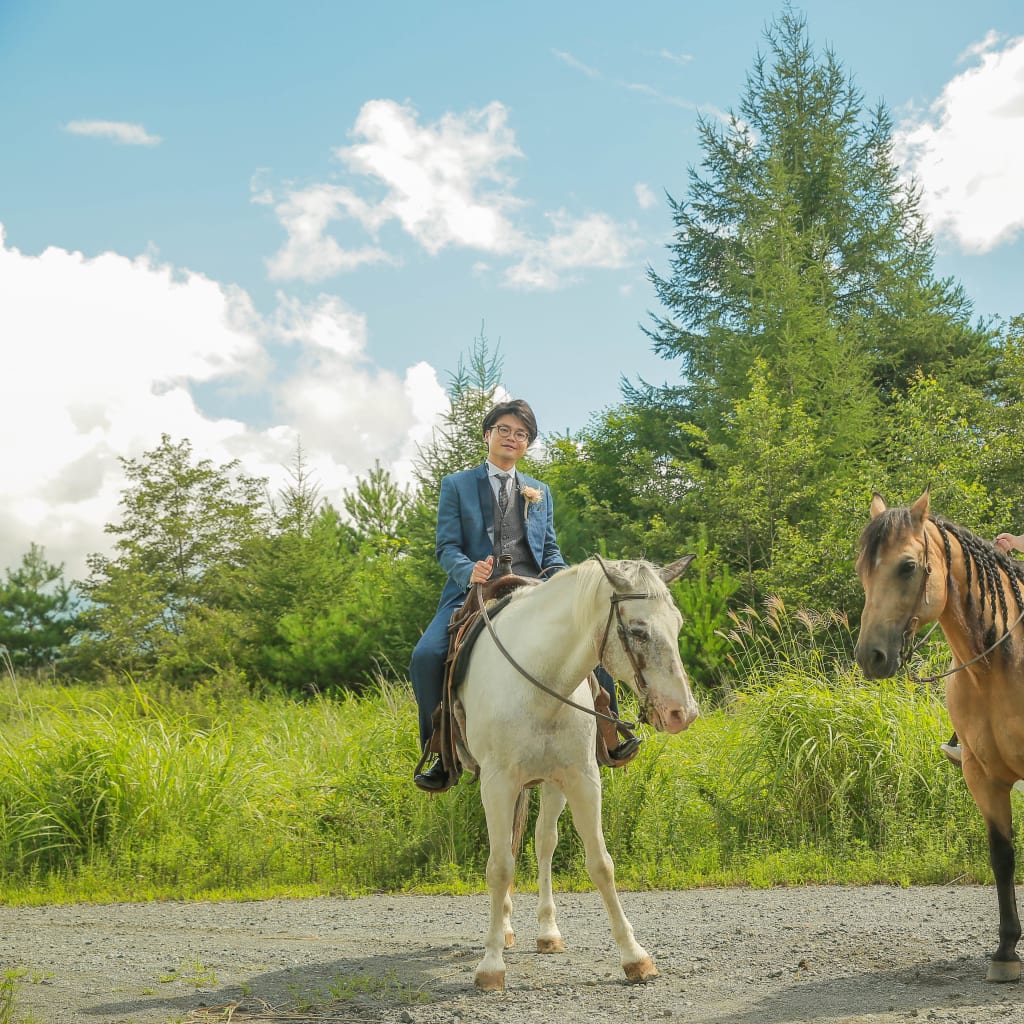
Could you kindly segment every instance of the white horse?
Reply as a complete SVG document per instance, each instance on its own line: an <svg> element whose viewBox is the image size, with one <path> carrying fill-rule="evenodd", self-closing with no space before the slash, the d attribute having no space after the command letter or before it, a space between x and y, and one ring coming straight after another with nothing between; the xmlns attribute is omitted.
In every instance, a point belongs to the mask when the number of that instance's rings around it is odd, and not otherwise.
<svg viewBox="0 0 1024 1024"><path fill-rule="evenodd" d="M488 991L505 988L503 949L513 944L511 888L514 870L513 830L518 807L525 808L530 786L541 783L541 800L535 834L539 896L537 949L548 954L565 950L555 917L551 872L559 817L568 800L575 827L584 843L587 872L602 896L628 980L645 981L658 973L649 954L637 942L615 891L613 864L605 844L601 820L601 780L596 759L596 718L541 690L525 672L561 696L593 711L594 704L587 677L599 661L617 678L626 680L640 699L647 720L658 730L676 734L690 725L699 713L678 651L678 636L682 619L665 584L680 576L694 556L687 556L661 571L643 561L589 561L562 571L540 586L520 588L493 623L493 635L485 630L474 645L456 706L466 739L458 751L465 767L478 771L490 845L486 874L491 900L485 955L475 971L475 985Z"/></svg>

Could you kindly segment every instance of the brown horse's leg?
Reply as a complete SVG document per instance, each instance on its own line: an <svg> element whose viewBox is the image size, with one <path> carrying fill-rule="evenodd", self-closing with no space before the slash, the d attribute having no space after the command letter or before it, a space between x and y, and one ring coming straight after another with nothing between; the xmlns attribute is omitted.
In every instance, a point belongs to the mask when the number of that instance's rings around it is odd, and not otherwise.
<svg viewBox="0 0 1024 1024"><path fill-rule="evenodd" d="M997 890L999 910L999 945L992 958L986 979L994 982L1020 981L1021 966L1016 947L1021 935L1015 892L1015 855L1012 835L1006 835L991 822L987 822L990 858Z"/></svg>
<svg viewBox="0 0 1024 1024"><path fill-rule="evenodd" d="M989 845L989 857L996 885L999 911L999 944L989 964L987 980L997 982L1018 981L1021 976L1021 964L1015 948L1021 935L1015 892L1015 860L1010 792L1010 785L987 775L969 748L965 747L964 777L973 798L985 822Z"/></svg>

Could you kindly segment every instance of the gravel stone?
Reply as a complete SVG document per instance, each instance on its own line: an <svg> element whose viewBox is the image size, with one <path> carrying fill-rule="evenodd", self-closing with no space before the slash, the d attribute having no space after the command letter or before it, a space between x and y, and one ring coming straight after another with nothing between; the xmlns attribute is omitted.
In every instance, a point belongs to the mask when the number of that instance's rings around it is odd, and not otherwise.
<svg viewBox="0 0 1024 1024"><path fill-rule="evenodd" d="M535 951L536 895L523 892L516 897L516 946L506 952L506 991L481 994L472 985L486 927L487 896L383 896L251 902L156 903L0 908L0 947L4 969L19 969L14 1014L51 1024L146 1024L287 1019L291 1024L326 1019L386 1024L619 1024L671 1019L678 1024L889 1024L919 1019L962 1024L995 1020L1024 1023L1024 989L984 982L988 955L996 945L997 913L993 886L912 888L817 886L769 890L732 889L621 893L622 901L639 941L651 952L662 975L644 986L626 984L598 893L555 894L567 953L545 956Z"/></svg>

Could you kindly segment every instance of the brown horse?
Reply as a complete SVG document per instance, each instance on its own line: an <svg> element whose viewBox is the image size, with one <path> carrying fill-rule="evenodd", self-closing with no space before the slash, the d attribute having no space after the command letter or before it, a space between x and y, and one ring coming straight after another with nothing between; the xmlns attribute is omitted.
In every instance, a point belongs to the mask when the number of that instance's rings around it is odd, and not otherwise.
<svg viewBox="0 0 1024 1024"><path fill-rule="evenodd" d="M865 604L855 655L864 674L868 679L891 677L902 667L918 626L937 620L951 649L954 664L946 678L946 708L962 745L964 778L985 822L999 905L999 944L991 960L987 976L990 981L1019 981L1022 967L1015 948L1021 935L1015 892L1015 863L1010 792L1014 782L1024 777L1024 625L1024 565L965 528L929 514L929 495L927 489L911 507L890 509L876 492L870 507L871 519L860 537L857 571L865 592Z"/></svg>

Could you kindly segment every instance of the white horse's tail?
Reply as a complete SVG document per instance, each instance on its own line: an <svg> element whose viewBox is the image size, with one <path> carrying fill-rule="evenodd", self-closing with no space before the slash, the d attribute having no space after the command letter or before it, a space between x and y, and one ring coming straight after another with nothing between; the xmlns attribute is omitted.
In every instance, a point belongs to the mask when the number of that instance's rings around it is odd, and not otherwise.
<svg viewBox="0 0 1024 1024"><path fill-rule="evenodd" d="M529 812L531 787L524 787L520 792L517 798L513 814L512 847L513 856L517 858L521 850L523 837L525 833Z"/></svg>

